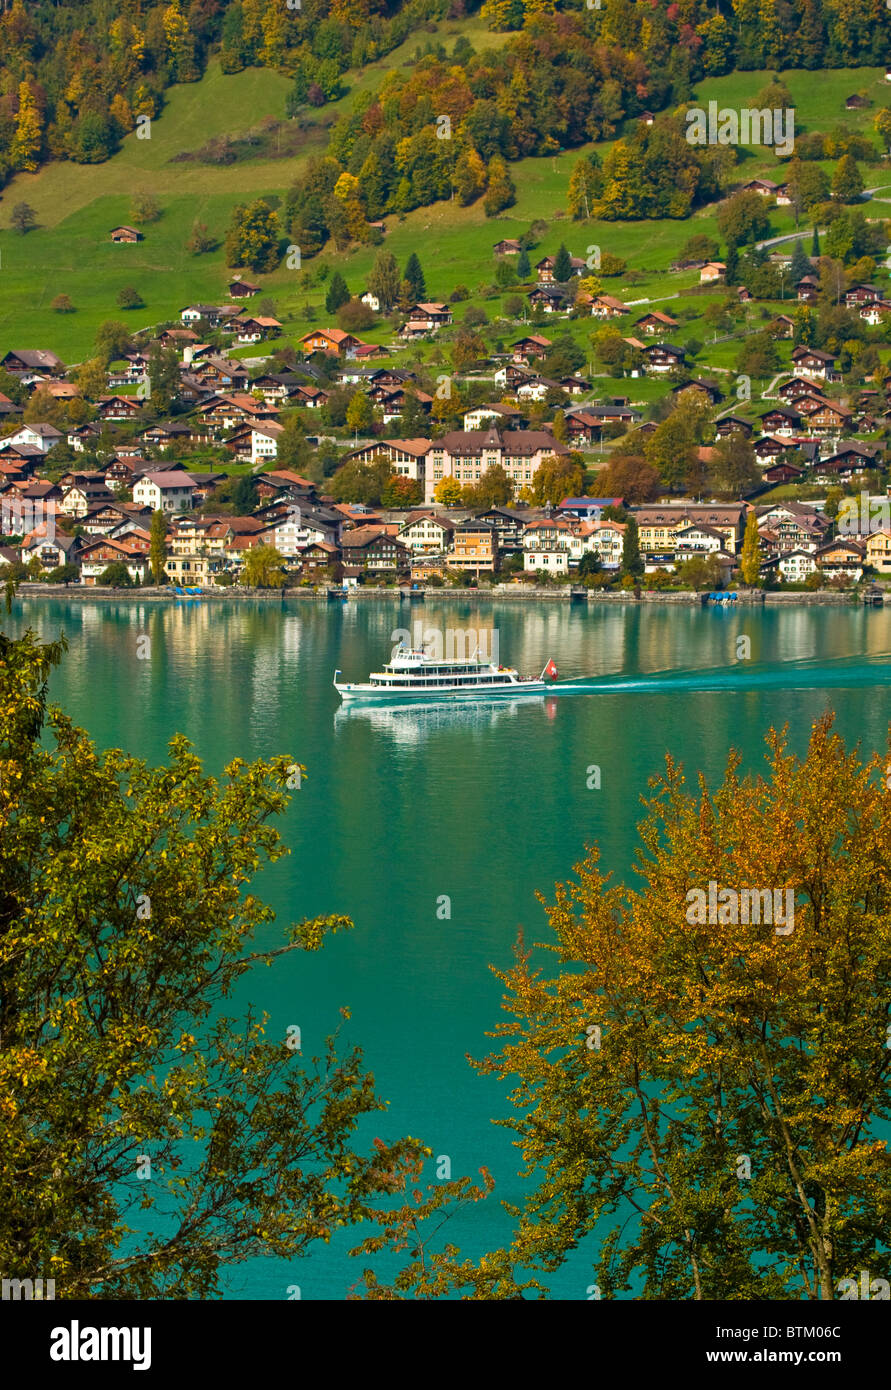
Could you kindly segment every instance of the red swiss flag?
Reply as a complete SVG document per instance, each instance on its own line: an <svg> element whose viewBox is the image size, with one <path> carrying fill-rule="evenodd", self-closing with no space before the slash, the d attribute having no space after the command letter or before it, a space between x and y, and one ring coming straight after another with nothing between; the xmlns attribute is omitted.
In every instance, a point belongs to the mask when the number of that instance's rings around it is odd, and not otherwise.
<svg viewBox="0 0 891 1390"><path fill-rule="evenodd" d="M545 668L544 674L552 679L556 679L558 674L557 668L552 658L549 660Z"/></svg>

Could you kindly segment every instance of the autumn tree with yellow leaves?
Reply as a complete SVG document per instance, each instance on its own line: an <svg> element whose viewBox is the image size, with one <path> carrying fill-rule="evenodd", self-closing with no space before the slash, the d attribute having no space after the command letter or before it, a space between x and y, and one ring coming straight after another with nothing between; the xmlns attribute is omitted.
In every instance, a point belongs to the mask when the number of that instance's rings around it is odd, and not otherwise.
<svg viewBox="0 0 891 1390"><path fill-rule="evenodd" d="M891 758L848 752L828 715L813 725L806 757L794 755L783 734L769 733L764 771L742 775L740 754L731 751L720 786L690 785L670 756L663 776L650 782L632 887L613 882L593 849L545 908L551 932L533 952L519 940L513 968L503 972L505 1020L493 1031L501 1049L475 1065L511 1084L513 1115L508 1120L532 1182L509 1246L465 1262L415 1231L413 1262L384 1289L371 1268L364 1273L364 1298L435 1297L459 1290L473 1300L546 1296L547 1277L580 1247L591 1250L593 1297L653 1300L834 1300L861 1269L886 1274L891 1194L888 1130L891 1095ZM400 1228L387 1225L388 1239L412 1229L409 1210Z"/></svg>
<svg viewBox="0 0 891 1390"><path fill-rule="evenodd" d="M40 644L31 633L15 640L0 631L0 1265L6 1277L32 1277L35 1269L56 1281L56 1298L205 1298L218 1296L224 1267L254 1257L298 1258L338 1229L373 1215L428 1152L414 1140L378 1141L358 1152L353 1138L358 1121L383 1108L357 1049L341 1051L336 1040L269 1033L263 1015L250 1008L239 1020L225 1001L248 970L288 952L318 950L329 933L350 927L348 919L332 914L272 929L274 914L249 888L256 872L286 852L273 823L300 788L303 769L287 755L251 764L235 759L218 779L207 776L185 737L171 739L166 762L156 768L119 750L101 752L47 697L47 681L65 643ZM259 929L266 945L256 951L251 940ZM147 646L130 657L152 659Z"/></svg>

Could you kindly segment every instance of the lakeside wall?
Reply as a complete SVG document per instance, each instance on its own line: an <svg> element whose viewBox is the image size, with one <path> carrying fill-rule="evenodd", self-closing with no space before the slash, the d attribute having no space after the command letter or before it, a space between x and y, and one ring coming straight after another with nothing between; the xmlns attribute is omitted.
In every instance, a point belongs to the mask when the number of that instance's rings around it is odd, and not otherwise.
<svg viewBox="0 0 891 1390"><path fill-rule="evenodd" d="M61 598L82 602L101 600L132 602L257 602L282 606L292 600L327 602L327 589L290 589L285 592L256 589L213 589L199 597L177 596L168 588L115 589L103 586L81 586L66 588L62 585L23 582L17 590L21 598ZM433 588L421 590L422 599L413 598L416 603L461 600L524 602L548 600L566 603L575 598L568 589L510 586L503 588ZM859 602L849 591L784 592L756 591L738 594L736 602L727 607L801 604L808 605L853 605ZM631 604L640 603L702 605L703 595L694 591L641 591L638 597L633 591L609 592L590 590L576 598L579 604ZM381 600L411 603L411 599L397 588L358 588L350 591L347 602Z"/></svg>

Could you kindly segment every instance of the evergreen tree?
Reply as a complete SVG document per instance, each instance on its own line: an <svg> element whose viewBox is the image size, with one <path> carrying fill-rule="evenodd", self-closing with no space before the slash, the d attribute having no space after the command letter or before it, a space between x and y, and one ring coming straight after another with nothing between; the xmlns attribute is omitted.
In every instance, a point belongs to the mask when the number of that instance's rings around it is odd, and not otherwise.
<svg viewBox="0 0 891 1390"><path fill-rule="evenodd" d="M821 253L820 246L818 228L814 224L811 251L811 257L814 259L819 258Z"/></svg>
<svg viewBox="0 0 891 1390"><path fill-rule="evenodd" d="M793 285L798 283L803 277L811 272L812 268L809 260L804 251L802 243L799 239L794 244L790 268L790 278Z"/></svg>
<svg viewBox="0 0 891 1390"><path fill-rule="evenodd" d="M521 250L517 258L516 267L517 277L521 280L525 280L531 273L531 264L528 252L524 246Z"/></svg>
<svg viewBox="0 0 891 1390"><path fill-rule="evenodd" d="M572 276L572 266L570 254L562 242L555 256L553 272L555 281L560 284L566 284Z"/></svg>
<svg viewBox="0 0 891 1390"><path fill-rule="evenodd" d="M334 315L341 306L349 301L351 297L350 292L343 277L339 271L335 271L330 280L325 300L325 308L329 315Z"/></svg>
<svg viewBox="0 0 891 1390"><path fill-rule="evenodd" d="M761 562L760 541L756 514L751 510L747 519L740 564L740 570L743 581L748 587L756 587L759 583Z"/></svg>
<svg viewBox="0 0 891 1390"><path fill-rule="evenodd" d="M637 578L644 573L644 562L640 552L638 523L634 517L629 517L624 534L621 568L622 575L630 575Z"/></svg>
<svg viewBox="0 0 891 1390"><path fill-rule="evenodd" d="M406 264L403 274L403 280L408 283L412 297L417 302L423 301L426 294L426 286L424 274L417 254L412 252Z"/></svg>

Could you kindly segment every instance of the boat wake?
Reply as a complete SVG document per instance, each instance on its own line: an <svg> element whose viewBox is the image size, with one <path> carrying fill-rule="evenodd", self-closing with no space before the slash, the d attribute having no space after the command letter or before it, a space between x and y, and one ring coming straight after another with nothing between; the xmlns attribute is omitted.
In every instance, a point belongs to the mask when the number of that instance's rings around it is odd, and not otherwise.
<svg viewBox="0 0 891 1390"><path fill-rule="evenodd" d="M868 658L858 658L855 663L845 656L835 661L790 661L760 668L749 661L743 660L724 666L684 672L667 671L639 677L612 676L570 679L549 684L547 696L610 694L614 692L655 693L682 690L719 692L736 690L849 688L891 685L891 653Z"/></svg>

